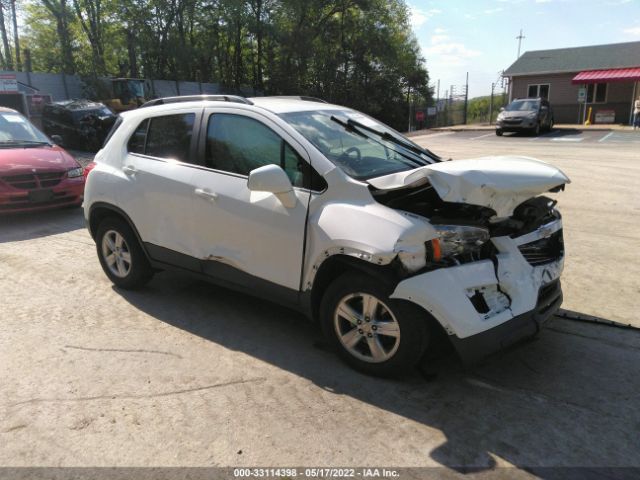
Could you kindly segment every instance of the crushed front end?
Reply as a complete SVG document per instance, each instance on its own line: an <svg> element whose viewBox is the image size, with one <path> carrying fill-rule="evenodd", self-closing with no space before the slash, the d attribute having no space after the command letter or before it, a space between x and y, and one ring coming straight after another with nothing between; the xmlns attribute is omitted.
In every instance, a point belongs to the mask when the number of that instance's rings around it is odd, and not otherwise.
<svg viewBox="0 0 640 480"><path fill-rule="evenodd" d="M391 296L411 301L423 307L442 325L463 361L469 364L537 333L544 322L558 310L562 301L560 278L564 263L564 248L561 215L555 208L555 201L545 196L533 197L516 206L508 217L497 217L495 210L485 206L442 201L428 183L419 187L393 191L374 193L378 201L388 206L427 218L439 233L439 238L426 242L427 265L418 272L412 272L399 282Z"/></svg>

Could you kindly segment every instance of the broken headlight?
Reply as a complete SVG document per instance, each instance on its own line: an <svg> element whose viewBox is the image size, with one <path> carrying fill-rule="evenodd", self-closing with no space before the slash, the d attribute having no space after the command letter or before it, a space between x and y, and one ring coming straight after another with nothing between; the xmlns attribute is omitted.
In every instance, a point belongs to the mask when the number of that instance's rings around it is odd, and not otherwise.
<svg viewBox="0 0 640 480"><path fill-rule="evenodd" d="M445 258L468 254L478 253L484 244L491 238L488 229L478 227L454 225L434 225L439 237L431 240L431 244L427 247L429 260L438 261Z"/></svg>

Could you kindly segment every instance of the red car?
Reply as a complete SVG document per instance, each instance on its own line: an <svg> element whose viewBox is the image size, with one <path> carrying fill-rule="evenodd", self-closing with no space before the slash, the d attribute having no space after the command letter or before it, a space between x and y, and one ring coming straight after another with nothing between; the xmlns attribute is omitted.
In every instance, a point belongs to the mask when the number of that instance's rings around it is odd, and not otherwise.
<svg viewBox="0 0 640 480"><path fill-rule="evenodd" d="M84 190L85 178L82 166L62 148L56 145L17 111L0 107L0 214L40 210L69 206L78 206L82 204Z"/></svg>

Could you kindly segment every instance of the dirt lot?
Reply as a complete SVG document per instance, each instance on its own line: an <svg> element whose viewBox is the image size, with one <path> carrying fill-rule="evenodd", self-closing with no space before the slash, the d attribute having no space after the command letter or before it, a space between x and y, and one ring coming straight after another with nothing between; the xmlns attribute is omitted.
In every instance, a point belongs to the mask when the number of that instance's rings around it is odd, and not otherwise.
<svg viewBox="0 0 640 480"><path fill-rule="evenodd" d="M161 273L141 292L130 293L114 290L100 269L93 246L78 209L0 219L0 366L0 466L96 466L444 466L453 472L469 467L640 466L640 332L555 318L536 340L468 371L453 362L442 366L435 379L426 380L415 371L396 381L370 378L351 371L323 348L318 332L292 312L176 274ZM563 280L568 310L639 326L640 260L639 146L632 137L619 142L599 141L596 137L574 142L544 138L479 136L484 133L463 132L416 138L437 152L458 158L497 153L520 153L545 159L563 169L574 181L559 198L564 217L568 256Z"/></svg>

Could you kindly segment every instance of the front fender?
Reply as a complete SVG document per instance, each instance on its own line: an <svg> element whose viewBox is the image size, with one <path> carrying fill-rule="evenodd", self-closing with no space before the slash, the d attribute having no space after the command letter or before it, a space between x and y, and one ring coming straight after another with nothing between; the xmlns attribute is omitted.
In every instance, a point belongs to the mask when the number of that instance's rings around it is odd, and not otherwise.
<svg viewBox="0 0 640 480"><path fill-rule="evenodd" d="M338 202L325 204L321 210L309 216L309 238L302 289L307 290L312 287L315 275L323 262L332 255L346 255L376 265L388 265L397 258L408 273L414 272L425 266L425 242L437 236L435 229L422 217L405 212L394 210L373 201L364 203L346 203Z"/></svg>

